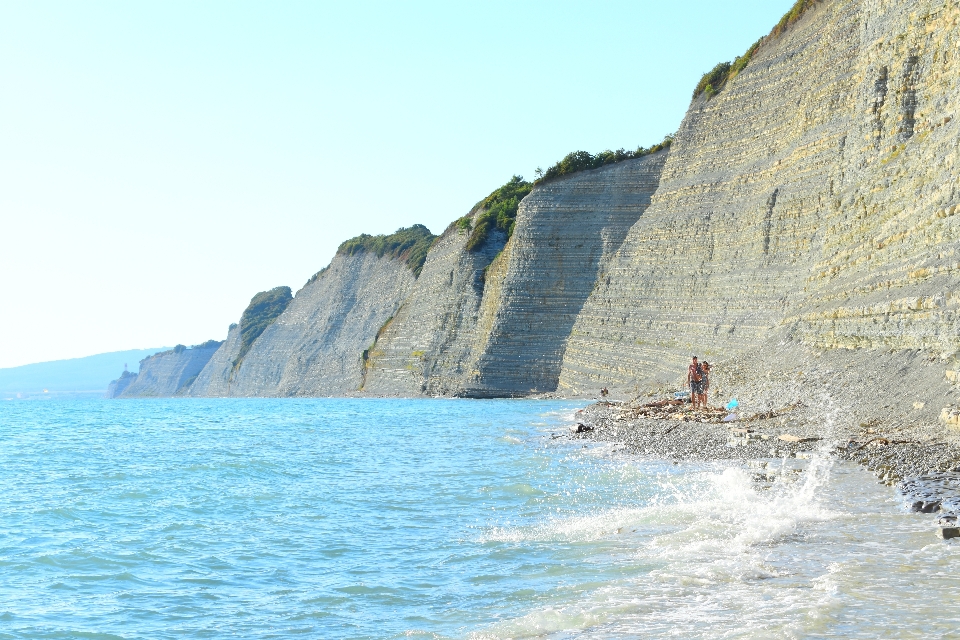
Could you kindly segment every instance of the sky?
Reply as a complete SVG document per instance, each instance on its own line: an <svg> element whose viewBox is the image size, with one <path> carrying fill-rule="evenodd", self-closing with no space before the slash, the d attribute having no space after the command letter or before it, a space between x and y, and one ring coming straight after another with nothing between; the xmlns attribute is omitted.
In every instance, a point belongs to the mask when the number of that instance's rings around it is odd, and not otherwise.
<svg viewBox="0 0 960 640"><path fill-rule="evenodd" d="M420 222L437 233L516 173L530 178L570 152L650 146L678 128L698 79L718 62L733 59L772 28L794 0L644 0L431 2L248 2L243 0L190 2L0 0L0 273L5 302L0 319L0 368L148 346L221 340L255 293L284 284L295 290L330 261L341 241L362 233L386 233Z"/></svg>

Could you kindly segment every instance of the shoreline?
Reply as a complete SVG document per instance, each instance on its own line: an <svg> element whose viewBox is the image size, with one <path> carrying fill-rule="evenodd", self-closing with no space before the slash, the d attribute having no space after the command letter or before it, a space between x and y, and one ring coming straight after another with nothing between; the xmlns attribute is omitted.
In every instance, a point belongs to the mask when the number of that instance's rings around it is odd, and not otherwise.
<svg viewBox="0 0 960 640"><path fill-rule="evenodd" d="M905 506L913 511L940 515L940 526L949 526L960 509L960 446L944 436L942 427L884 427L878 424L863 423L856 429L836 425L826 428L801 407L788 407L785 411L746 415L734 422L720 422L725 412L693 413L688 404L654 412L658 417L643 416L653 403L600 401L576 412L576 424L569 438L620 444L628 454L676 461L726 461L757 462L774 459L805 458L824 452L838 459L858 463L876 476L881 483L897 489L904 497Z"/></svg>

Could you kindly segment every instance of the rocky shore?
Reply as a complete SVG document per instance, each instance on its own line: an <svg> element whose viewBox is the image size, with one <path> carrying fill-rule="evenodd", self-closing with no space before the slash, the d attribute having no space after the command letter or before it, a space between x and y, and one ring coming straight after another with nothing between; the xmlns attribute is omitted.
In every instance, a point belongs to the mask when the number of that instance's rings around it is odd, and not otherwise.
<svg viewBox="0 0 960 640"><path fill-rule="evenodd" d="M840 367L835 363L785 358L798 364L766 372L757 358L732 360L716 368L715 388L724 391L710 404L717 405L738 397L738 407L729 411L719 406L707 411L693 411L690 404L674 399L674 390L683 387L679 377L675 385L652 390L633 400L599 401L578 412L573 438L619 444L632 455L679 461L739 460L761 470L776 460L807 459L819 454L855 462L872 471L882 483L898 488L911 510L938 515L944 537L960 536L955 517L960 510L960 440L940 416L943 410L939 406L927 407L930 400L909 402L923 393L911 385L910 369L876 354L872 358L899 371L896 385L879 376L871 380L851 379L850 371L860 371L860 363ZM937 360L932 366L940 366L939 359L921 358L923 362ZM799 375L801 366L809 373ZM917 383L929 377L920 375Z"/></svg>

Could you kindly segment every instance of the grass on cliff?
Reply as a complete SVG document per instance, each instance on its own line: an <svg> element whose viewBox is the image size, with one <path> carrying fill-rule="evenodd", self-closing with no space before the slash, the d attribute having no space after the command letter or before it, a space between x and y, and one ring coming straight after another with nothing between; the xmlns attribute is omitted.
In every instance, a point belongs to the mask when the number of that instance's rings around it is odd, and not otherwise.
<svg viewBox="0 0 960 640"><path fill-rule="evenodd" d="M799 21L804 14L823 0L797 0L793 7L788 11L770 33L770 37L776 37L788 30L790 26Z"/></svg>
<svg viewBox="0 0 960 640"><path fill-rule="evenodd" d="M514 175L509 182L497 189L476 206L480 211L472 225L472 230L465 247L467 251L475 252L481 250L490 234L495 228L504 232L508 238L512 236L520 201L532 190L533 184L523 180L522 176ZM470 228L469 217L463 225L463 217L457 223L458 228L465 230Z"/></svg>
<svg viewBox="0 0 960 640"><path fill-rule="evenodd" d="M587 170L595 169L627 160L639 158L658 152L671 146L673 142L673 134L665 137L663 141L649 148L639 147L633 151L622 149L615 151L606 150L594 155L584 151L577 151L569 154L560 161L542 172L538 169L539 178L533 184L537 185L567 175Z"/></svg>
<svg viewBox="0 0 960 640"><path fill-rule="evenodd" d="M203 349L218 348L223 342L211 339L206 342L188 347L182 344L178 344L172 349L156 353L143 360L147 360L153 357L166 355L170 354L174 354L178 355L188 350L197 349Z"/></svg>
<svg viewBox="0 0 960 640"><path fill-rule="evenodd" d="M784 33L794 24L799 21L806 12L822 2L822 0L797 0L793 7L789 10L772 30L768 36L759 40L750 47L744 55L738 57L732 62L724 62L719 64L703 76L695 89L693 96L695 98L705 94L707 101L718 93L749 64L752 58L763 43Z"/></svg>
<svg viewBox="0 0 960 640"><path fill-rule="evenodd" d="M471 216L465 216L452 223L461 232L469 232L470 236L465 247L467 251L476 252L482 249L492 231L497 229L505 233L508 239L512 237L520 202L537 185L568 175L597 168L631 159L641 158L670 147L673 141L672 135L667 135L663 141L649 148L639 147L634 152L621 149L614 151L607 150L594 155L582 150L571 153L545 171L537 169L538 177L533 184L524 180L522 176L514 175L511 180L493 192L476 206L480 212L471 223Z"/></svg>
<svg viewBox="0 0 960 640"><path fill-rule="evenodd" d="M724 62L719 64L703 76L697 85L693 95L694 99L704 94L708 100L724 89L728 82L739 74L749 63L754 55L761 46L763 38L752 45L743 56L739 56L732 62Z"/></svg>
<svg viewBox="0 0 960 640"><path fill-rule="evenodd" d="M291 289L285 286L281 286L255 295L241 317L240 326L240 348L237 356L233 362L233 370L237 369L257 338L276 320L287 307L293 299Z"/></svg>
<svg viewBox="0 0 960 640"><path fill-rule="evenodd" d="M338 249L336 254L349 256L361 253L372 253L380 257L386 256L403 261L413 272L419 278L429 250L436 238L425 225L417 224L410 227L398 229L395 233L388 235L375 235L363 234L342 243ZM321 271L315 278L324 272Z"/></svg>

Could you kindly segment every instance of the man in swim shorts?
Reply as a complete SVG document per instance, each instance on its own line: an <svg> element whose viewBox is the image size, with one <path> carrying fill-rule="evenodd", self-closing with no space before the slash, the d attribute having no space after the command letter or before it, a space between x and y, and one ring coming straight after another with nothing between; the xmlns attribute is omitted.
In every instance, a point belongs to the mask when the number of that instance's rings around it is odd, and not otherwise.
<svg viewBox="0 0 960 640"><path fill-rule="evenodd" d="M691 364L688 369L688 383L690 387L691 401L693 409L697 409L700 403L702 388L703 373L696 356L693 356Z"/></svg>

